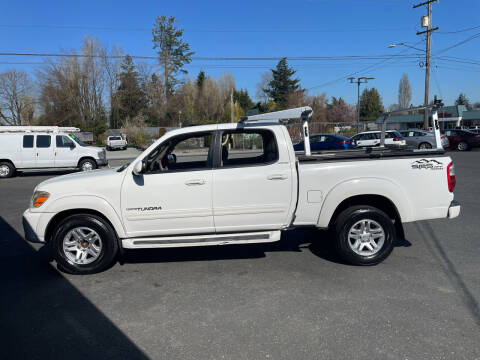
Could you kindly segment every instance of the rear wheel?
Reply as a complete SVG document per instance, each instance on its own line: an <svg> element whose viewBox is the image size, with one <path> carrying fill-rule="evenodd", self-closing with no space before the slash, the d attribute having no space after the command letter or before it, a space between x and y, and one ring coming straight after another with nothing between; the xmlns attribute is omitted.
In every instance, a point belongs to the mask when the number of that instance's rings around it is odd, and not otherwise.
<svg viewBox="0 0 480 360"><path fill-rule="evenodd" d="M93 170L97 168L97 164L96 164L95 160L91 159L82 159L84 160L80 161L79 166L80 170L85 171L89 171Z"/></svg>
<svg viewBox="0 0 480 360"><path fill-rule="evenodd" d="M13 176L15 172L15 168L14 165L9 162L0 162L0 178L8 178Z"/></svg>
<svg viewBox="0 0 480 360"><path fill-rule="evenodd" d="M396 237L396 231L392 220L382 211L372 206L352 206L345 210L338 216L334 226L337 252L344 260L351 264L358 265L374 265L379 263L386 259L392 251Z"/></svg>
<svg viewBox="0 0 480 360"><path fill-rule="evenodd" d="M459 143L458 142L457 149L460 151L467 151L468 149L469 148L467 143L463 141Z"/></svg>
<svg viewBox="0 0 480 360"><path fill-rule="evenodd" d="M433 146L429 143L423 142L425 143L421 143L419 146L419 149L431 149L432 147Z"/></svg>
<svg viewBox="0 0 480 360"><path fill-rule="evenodd" d="M117 239L114 231L106 221L99 217L87 214L78 214L67 218L61 222L54 232L53 239L53 254L60 270L73 274L88 274L100 272L108 268L113 262L116 256L118 249Z"/></svg>

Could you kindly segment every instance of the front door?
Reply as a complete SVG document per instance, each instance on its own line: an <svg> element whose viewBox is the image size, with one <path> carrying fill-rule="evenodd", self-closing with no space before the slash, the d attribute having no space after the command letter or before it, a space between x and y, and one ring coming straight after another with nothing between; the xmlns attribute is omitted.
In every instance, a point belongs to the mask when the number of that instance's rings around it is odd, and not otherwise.
<svg viewBox="0 0 480 360"><path fill-rule="evenodd" d="M55 145L56 145L54 154L55 156L55 167L76 167L78 160L76 155L77 151L76 146L71 138L65 135L56 135L55 137L56 141Z"/></svg>
<svg viewBox="0 0 480 360"><path fill-rule="evenodd" d="M279 229L287 224L292 200L293 173L286 153L279 154L279 148L272 130L262 129L223 131L221 142L221 160L213 174L213 207L216 232L224 232L264 230Z"/></svg>
<svg viewBox="0 0 480 360"><path fill-rule="evenodd" d="M121 199L122 215L128 236L134 237L193 234L198 233L215 233L212 206L212 156L211 147L213 132L201 132L180 135L167 139L149 154L144 160L146 167L142 175L126 174L121 191Z"/></svg>
<svg viewBox="0 0 480 360"><path fill-rule="evenodd" d="M54 167L54 148L52 142L52 135L36 135L36 151L37 155L36 162L36 168L50 168Z"/></svg>

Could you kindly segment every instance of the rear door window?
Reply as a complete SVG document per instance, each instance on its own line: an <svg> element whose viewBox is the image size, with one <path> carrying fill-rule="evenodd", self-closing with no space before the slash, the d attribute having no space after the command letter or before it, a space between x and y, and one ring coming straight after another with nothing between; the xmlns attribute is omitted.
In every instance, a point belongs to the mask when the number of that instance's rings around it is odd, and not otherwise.
<svg viewBox="0 0 480 360"><path fill-rule="evenodd" d="M263 165L275 162L279 157L278 148L274 134L268 130L241 130L239 131L225 131L222 136L221 165L223 167L248 166L251 165ZM320 142L323 141L324 136L320 136Z"/></svg>
<svg viewBox="0 0 480 360"><path fill-rule="evenodd" d="M34 135L24 135L23 138L23 148L33 148L34 140Z"/></svg>
<svg viewBox="0 0 480 360"><path fill-rule="evenodd" d="M37 135L36 142L36 147L39 148L49 148L51 144L51 136L49 135Z"/></svg>

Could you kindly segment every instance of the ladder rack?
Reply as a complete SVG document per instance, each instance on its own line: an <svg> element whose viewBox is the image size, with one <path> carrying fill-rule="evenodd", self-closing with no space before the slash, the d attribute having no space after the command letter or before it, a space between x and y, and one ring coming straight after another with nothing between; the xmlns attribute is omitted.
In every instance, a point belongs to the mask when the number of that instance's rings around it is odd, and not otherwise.
<svg viewBox="0 0 480 360"><path fill-rule="evenodd" d="M75 127L70 127L48 126L0 126L0 133L4 133L6 132L10 133L27 132L25 133L37 132L56 133L63 132L67 133L80 132L80 129Z"/></svg>

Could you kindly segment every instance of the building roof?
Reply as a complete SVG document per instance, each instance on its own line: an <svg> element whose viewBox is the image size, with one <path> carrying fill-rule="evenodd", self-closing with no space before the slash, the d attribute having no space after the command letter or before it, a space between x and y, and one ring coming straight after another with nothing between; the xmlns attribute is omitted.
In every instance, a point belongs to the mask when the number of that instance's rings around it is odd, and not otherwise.
<svg viewBox="0 0 480 360"><path fill-rule="evenodd" d="M465 105L455 105L453 106L445 106L438 109L438 113L439 119L446 118L455 118L462 117L464 113L469 113ZM419 114L411 114L390 116L387 121L387 123L423 123L424 117L423 113ZM378 123L382 123L383 119L383 116L381 116L375 121Z"/></svg>
<svg viewBox="0 0 480 360"><path fill-rule="evenodd" d="M473 110L471 111L467 111L463 113L462 120L476 120L480 119L480 110Z"/></svg>

